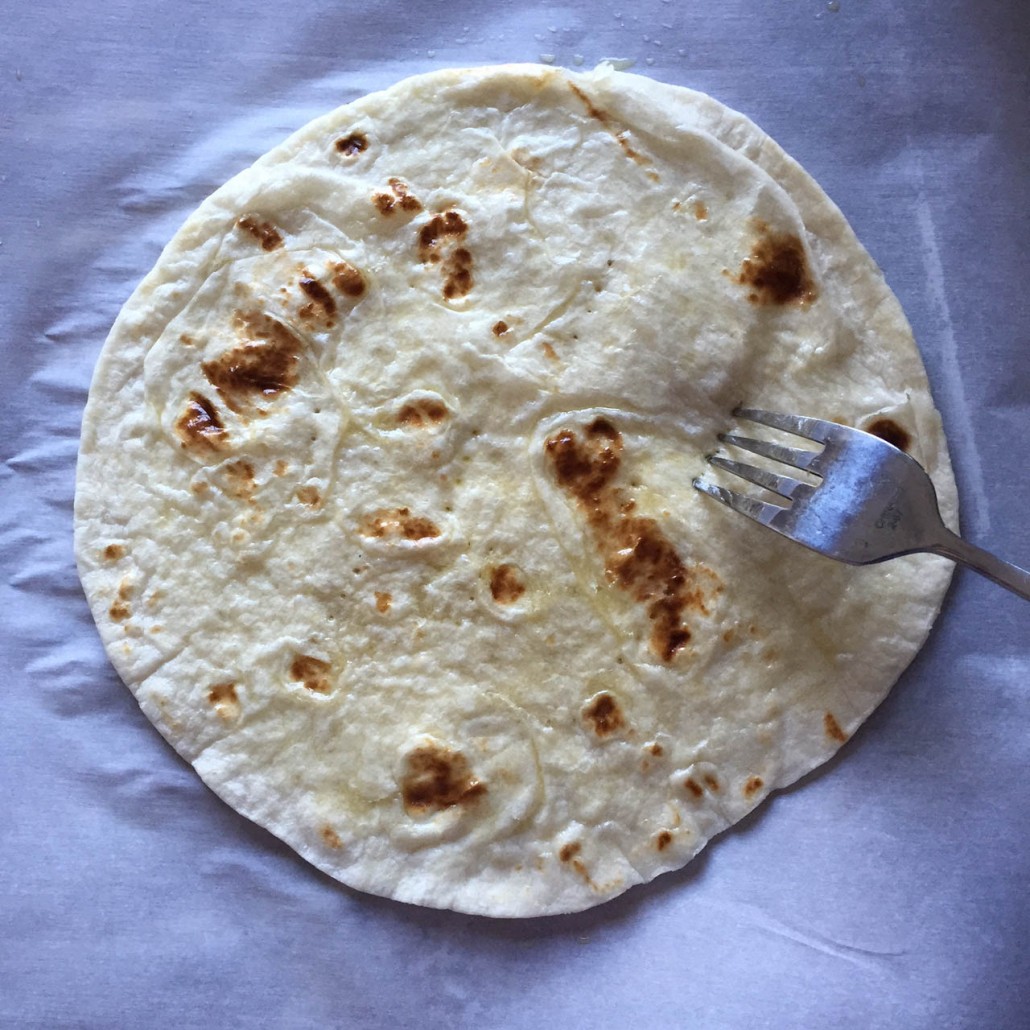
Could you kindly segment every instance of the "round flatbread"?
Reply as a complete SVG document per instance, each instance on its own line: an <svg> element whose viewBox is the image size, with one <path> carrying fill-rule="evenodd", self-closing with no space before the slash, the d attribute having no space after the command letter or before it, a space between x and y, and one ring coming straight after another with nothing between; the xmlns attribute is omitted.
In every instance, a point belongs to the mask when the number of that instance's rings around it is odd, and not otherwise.
<svg viewBox="0 0 1030 1030"><path fill-rule="evenodd" d="M581 910L684 863L767 796L828 759L878 704L924 640L946 590L951 564L921 555L861 569L833 563L754 525L691 488L738 403L823 417L885 434L927 467L952 524L956 497L945 441L919 356L899 305L841 215L808 175L748 119L702 94L603 68L584 75L531 65L444 71L407 80L312 122L215 193L191 216L121 312L100 358L85 415L76 494L76 549L83 584L110 658L149 718L219 796L345 884L409 902L508 917Z"/></svg>

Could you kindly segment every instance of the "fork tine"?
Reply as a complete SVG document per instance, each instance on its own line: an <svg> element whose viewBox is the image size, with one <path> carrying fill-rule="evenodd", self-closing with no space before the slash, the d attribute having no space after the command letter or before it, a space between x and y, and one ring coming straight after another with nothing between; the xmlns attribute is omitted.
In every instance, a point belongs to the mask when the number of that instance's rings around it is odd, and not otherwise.
<svg viewBox="0 0 1030 1030"><path fill-rule="evenodd" d="M765 525L774 527L782 524L783 518L790 511L780 506L760 501L696 477L692 483L696 489L720 501L735 510Z"/></svg>
<svg viewBox="0 0 1030 1030"><path fill-rule="evenodd" d="M725 458L716 453L707 457L709 463L723 469L744 479L788 499L812 493L813 487L787 476L781 476L747 464Z"/></svg>
<svg viewBox="0 0 1030 1030"><path fill-rule="evenodd" d="M782 445L731 434L719 434L718 439L723 442L791 466L818 474L821 464L822 452L791 448Z"/></svg>
<svg viewBox="0 0 1030 1030"><path fill-rule="evenodd" d="M772 412L751 408L739 407L732 413L736 417L765 425L813 440L825 443L837 436L839 428L835 423L809 417Z"/></svg>

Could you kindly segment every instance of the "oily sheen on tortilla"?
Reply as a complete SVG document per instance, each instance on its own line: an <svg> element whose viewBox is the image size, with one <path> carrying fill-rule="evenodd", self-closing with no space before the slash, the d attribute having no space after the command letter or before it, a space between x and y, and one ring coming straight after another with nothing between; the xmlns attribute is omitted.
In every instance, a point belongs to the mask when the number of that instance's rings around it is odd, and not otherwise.
<svg viewBox="0 0 1030 1030"><path fill-rule="evenodd" d="M802 550L692 489L739 403L830 418L885 435L927 467L952 525L957 502L944 436L907 321L879 271L818 185L750 120L700 93L602 67L584 75L531 65L432 72L349 104L309 124L216 192L190 217L120 313L95 372L83 427L76 500L76 551L83 583L110 659L154 725L225 801L346 885L408 902L503 917L583 910L686 863L716 834L835 753L882 699L923 642L949 583L949 563L923 555L855 569Z"/></svg>

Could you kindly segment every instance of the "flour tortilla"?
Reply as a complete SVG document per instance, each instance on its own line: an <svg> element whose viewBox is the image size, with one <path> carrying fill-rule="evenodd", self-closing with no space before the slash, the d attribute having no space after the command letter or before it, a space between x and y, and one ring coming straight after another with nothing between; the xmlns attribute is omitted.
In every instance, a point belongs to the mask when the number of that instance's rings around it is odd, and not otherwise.
<svg viewBox="0 0 1030 1030"><path fill-rule="evenodd" d="M952 525L957 499L942 429L903 311L841 215L808 175L750 121L705 95L602 67L583 76L532 65L443 71L407 80L315 120L220 189L191 216L121 312L99 360L84 420L76 502L76 550L83 584L111 661L158 729L221 797L344 884L409 902L504 917L582 910L687 862L709 839L834 753L882 699L924 640L948 586L950 563L920 555L861 569L837 564L756 527L691 488L739 402L885 429L929 470Z"/></svg>

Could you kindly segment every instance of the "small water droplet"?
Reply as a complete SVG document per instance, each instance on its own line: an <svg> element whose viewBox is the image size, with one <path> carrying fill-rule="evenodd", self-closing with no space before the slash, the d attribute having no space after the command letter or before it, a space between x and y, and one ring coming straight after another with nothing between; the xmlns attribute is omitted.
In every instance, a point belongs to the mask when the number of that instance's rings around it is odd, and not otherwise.
<svg viewBox="0 0 1030 1030"><path fill-rule="evenodd" d="M536 41L541 42L545 39L542 33L535 33L534 38Z"/></svg>
<svg viewBox="0 0 1030 1030"><path fill-rule="evenodd" d="M677 51L678 56L683 57L685 57L687 52L684 48L679 48Z"/></svg>
<svg viewBox="0 0 1030 1030"><path fill-rule="evenodd" d="M649 35L644 35L642 38L645 43L651 41L651 39Z"/></svg>
<svg viewBox="0 0 1030 1030"><path fill-rule="evenodd" d="M18 81L22 81L22 72L20 69L16 69L15 74L16 80Z"/></svg>
<svg viewBox="0 0 1030 1030"><path fill-rule="evenodd" d="M431 59L437 57L437 53L435 49L430 49L426 51L427 57Z"/></svg>
<svg viewBox="0 0 1030 1030"><path fill-rule="evenodd" d="M645 58L645 62L648 66L652 66L655 62L655 58L649 56L649 57Z"/></svg>
<svg viewBox="0 0 1030 1030"><path fill-rule="evenodd" d="M662 42L659 40L655 39L653 42L653 46L660 48L663 46Z"/></svg>
<svg viewBox="0 0 1030 1030"><path fill-rule="evenodd" d="M576 54L573 58L574 65L579 66L583 66L585 59L582 54Z"/></svg>
<svg viewBox="0 0 1030 1030"><path fill-rule="evenodd" d="M543 53L539 55L540 61L545 64L551 65L555 63L556 59L556 54L543 54Z"/></svg>
<svg viewBox="0 0 1030 1030"><path fill-rule="evenodd" d="M39 218L35 219L35 225L38 230L41 227L41 223Z"/></svg>
<svg viewBox="0 0 1030 1030"><path fill-rule="evenodd" d="M548 31L552 33L557 33L558 30L556 26L552 25L548 27Z"/></svg>
<svg viewBox="0 0 1030 1030"><path fill-rule="evenodd" d="M828 0L827 5L827 10L833 13L839 12L840 8L840 0Z"/></svg>

